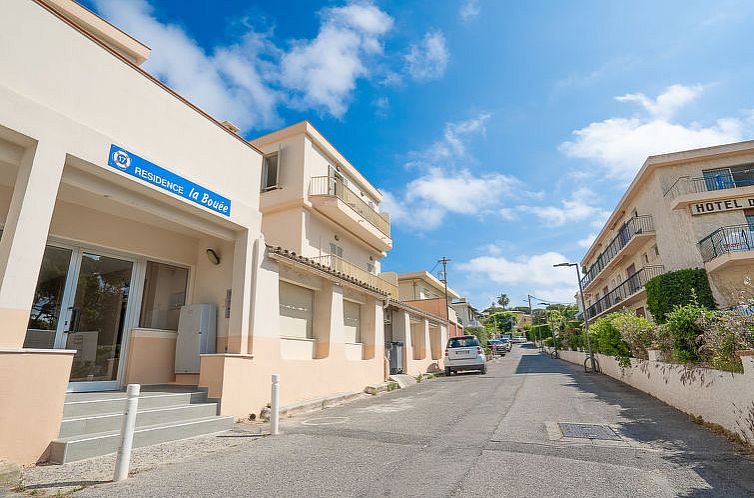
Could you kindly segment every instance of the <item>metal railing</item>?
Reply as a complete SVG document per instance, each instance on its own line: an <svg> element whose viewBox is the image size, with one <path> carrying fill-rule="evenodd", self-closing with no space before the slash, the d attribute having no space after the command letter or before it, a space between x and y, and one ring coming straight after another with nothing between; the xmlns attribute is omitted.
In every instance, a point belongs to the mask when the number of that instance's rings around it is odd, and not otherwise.
<svg viewBox="0 0 754 498"><path fill-rule="evenodd" d="M316 262L333 270L355 278L376 288L388 294L394 299L398 299L398 288L397 286L370 272L351 263L340 257L333 255L324 255L322 256L310 258Z"/></svg>
<svg viewBox="0 0 754 498"><path fill-rule="evenodd" d="M600 254L592 265L585 272L581 282L582 286L586 287L628 243L635 235L646 233L650 233L655 231L651 215L644 215L631 218L619 229L617 234Z"/></svg>
<svg viewBox="0 0 754 498"><path fill-rule="evenodd" d="M342 179L331 176L311 177L309 196L331 196L339 198L385 235L390 236L390 226L389 215L386 213L380 213L362 199L346 185Z"/></svg>
<svg viewBox="0 0 754 498"><path fill-rule="evenodd" d="M731 173L718 174L718 175L694 178L686 176L680 177L664 192L664 196L671 200L681 195L695 193L699 193L753 186L754 180L750 179L735 179Z"/></svg>
<svg viewBox="0 0 754 498"><path fill-rule="evenodd" d="M657 266L646 266L633 274L620 284L592 305L587 308L587 315L591 319L598 315L615 306L630 296L637 293L643 288L647 281L654 277L664 273L664 266L659 265Z"/></svg>
<svg viewBox="0 0 754 498"><path fill-rule="evenodd" d="M735 252L750 251L754 251L754 227L744 224L740 225L727 226L719 228L701 240L698 244L703 260L705 263L710 261L721 255Z"/></svg>

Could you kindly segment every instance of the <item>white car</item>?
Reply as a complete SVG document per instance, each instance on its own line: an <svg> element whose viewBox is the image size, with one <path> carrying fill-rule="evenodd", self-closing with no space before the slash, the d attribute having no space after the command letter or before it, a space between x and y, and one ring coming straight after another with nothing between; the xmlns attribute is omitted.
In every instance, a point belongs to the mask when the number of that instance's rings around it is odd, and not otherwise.
<svg viewBox="0 0 754 498"><path fill-rule="evenodd" d="M445 352L445 375L449 376L454 372L462 370L477 370L482 374L486 374L486 356L480 342L476 336L463 336L453 337L448 340L447 346Z"/></svg>
<svg viewBox="0 0 754 498"><path fill-rule="evenodd" d="M520 344L526 343L527 341L526 337L524 336L514 336L513 341L514 342Z"/></svg>

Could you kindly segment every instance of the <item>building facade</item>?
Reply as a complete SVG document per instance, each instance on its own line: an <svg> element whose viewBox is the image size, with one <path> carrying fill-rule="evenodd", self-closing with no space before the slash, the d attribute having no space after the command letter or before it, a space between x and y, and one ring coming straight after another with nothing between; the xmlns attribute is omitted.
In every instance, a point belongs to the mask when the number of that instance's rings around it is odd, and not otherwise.
<svg viewBox="0 0 754 498"><path fill-rule="evenodd" d="M59 435L70 392L93 391L92 395L121 390L130 383L200 389L220 401L219 414L239 419L258 413L269 401L270 375L280 374L282 404L343 392L355 392L386 379L385 345L386 313L394 336L407 342L405 363L411 373L440 368L447 318L399 302L397 278L380 274L380 260L392 246L389 218L379 211L380 193L306 121L249 143L237 135L233 124L218 122L139 67L150 55L150 49L71 0L6 0L0 20L0 321L0 454L23 465L45 460ZM187 305L209 305L216 339L195 351L189 368L178 367L187 354L179 345L181 314Z"/></svg>
<svg viewBox="0 0 754 498"><path fill-rule="evenodd" d="M754 142L743 142L649 157L646 161L594 242L582 260L584 275L582 280L588 316L592 318L625 308L647 317L645 283L651 278L665 272L688 268L705 268L715 300L723 308L736 306L754 296L750 280L754 266L752 236L754 224Z"/></svg>

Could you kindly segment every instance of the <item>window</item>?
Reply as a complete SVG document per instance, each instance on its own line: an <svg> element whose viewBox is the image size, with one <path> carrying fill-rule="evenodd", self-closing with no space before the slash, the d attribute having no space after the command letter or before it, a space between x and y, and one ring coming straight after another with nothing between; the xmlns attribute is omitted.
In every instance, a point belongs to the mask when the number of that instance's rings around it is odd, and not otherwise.
<svg viewBox="0 0 754 498"><path fill-rule="evenodd" d="M375 272L375 266L374 262L370 261L368 261L367 264L367 271L374 274Z"/></svg>
<svg viewBox="0 0 754 498"><path fill-rule="evenodd" d="M262 190L263 192L279 188L279 165L280 151L266 155L263 160L262 177Z"/></svg>
<svg viewBox="0 0 754 498"><path fill-rule="evenodd" d="M330 254L341 258L343 257L343 248L334 243L330 243Z"/></svg>
<svg viewBox="0 0 754 498"><path fill-rule="evenodd" d="M643 253L642 255L642 259L646 265L647 263L648 265L649 261L648 254L647 253Z"/></svg>
<svg viewBox="0 0 754 498"><path fill-rule="evenodd" d="M719 168L710 170L703 171L703 175L705 182L706 190L710 191L731 188L735 186L733 176L731 170L728 168Z"/></svg>
<svg viewBox="0 0 754 498"><path fill-rule="evenodd" d="M282 337L305 338L313 338L312 328L313 314L313 300L314 294L312 290L286 282L280 280L279 287L279 302L280 324L280 332Z"/></svg>
<svg viewBox="0 0 754 498"><path fill-rule="evenodd" d="M178 324L181 307L186 304L186 296L188 281L188 269L156 262L148 261L147 265L140 319L140 326L146 328L178 331Z"/></svg>
<svg viewBox="0 0 754 498"><path fill-rule="evenodd" d="M355 302L344 300L343 303L344 333L345 337L344 338L345 342L350 343L361 343L360 324L360 305Z"/></svg>
<svg viewBox="0 0 754 498"><path fill-rule="evenodd" d="M660 254L657 245L653 245L653 249L655 256L659 256Z"/></svg>

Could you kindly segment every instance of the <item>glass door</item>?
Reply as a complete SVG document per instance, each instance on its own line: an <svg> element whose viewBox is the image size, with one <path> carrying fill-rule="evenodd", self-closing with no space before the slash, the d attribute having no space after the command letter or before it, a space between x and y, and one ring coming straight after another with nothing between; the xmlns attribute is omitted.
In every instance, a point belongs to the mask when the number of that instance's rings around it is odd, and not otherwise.
<svg viewBox="0 0 754 498"><path fill-rule="evenodd" d="M130 261L85 251L79 251L75 283L69 307L67 326L63 333L65 348L78 350L73 359L69 390L118 388L118 376L134 263Z"/></svg>
<svg viewBox="0 0 754 498"><path fill-rule="evenodd" d="M74 391L85 390L117 389L121 356L131 293L134 261L82 249L50 244L45 250L32 306L24 347L28 348L47 349L55 348L76 350L73 360L69 388Z"/></svg>

